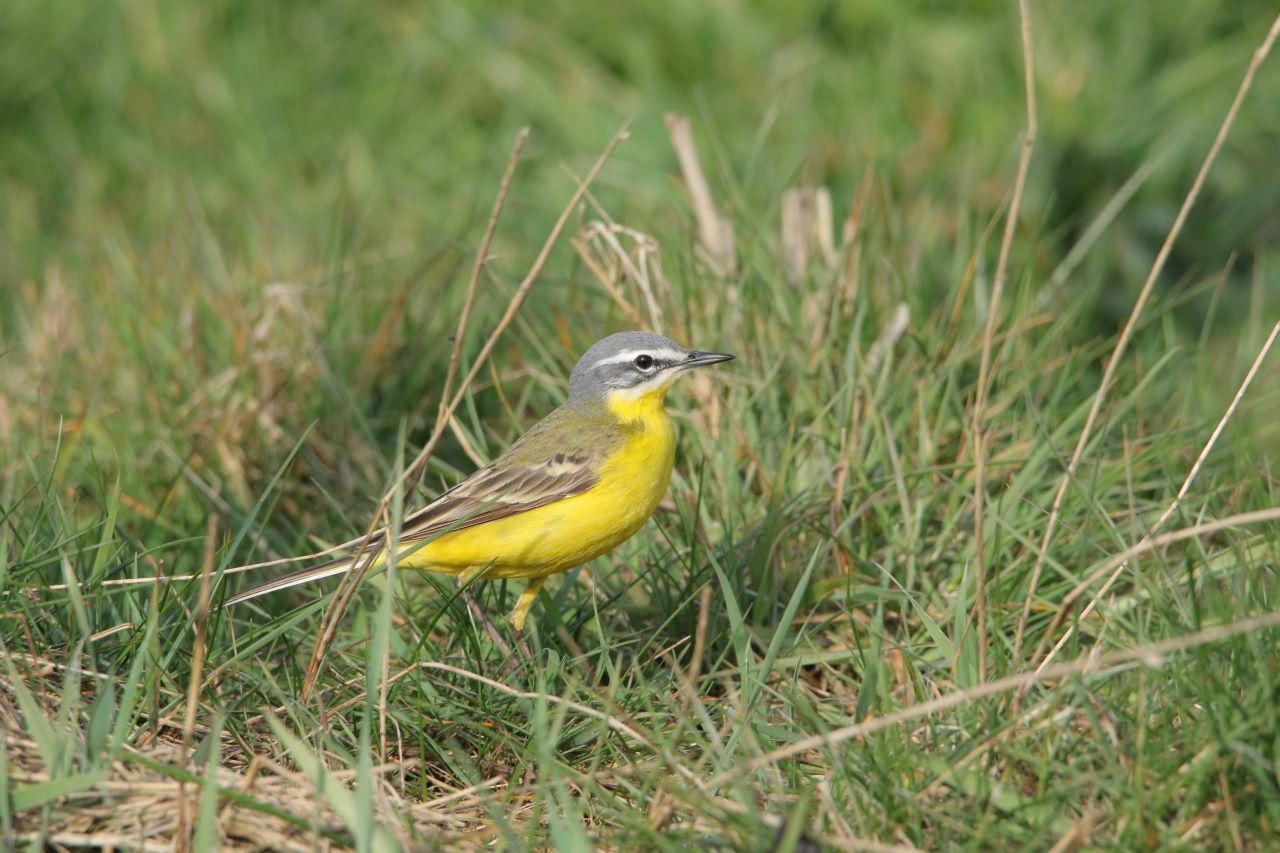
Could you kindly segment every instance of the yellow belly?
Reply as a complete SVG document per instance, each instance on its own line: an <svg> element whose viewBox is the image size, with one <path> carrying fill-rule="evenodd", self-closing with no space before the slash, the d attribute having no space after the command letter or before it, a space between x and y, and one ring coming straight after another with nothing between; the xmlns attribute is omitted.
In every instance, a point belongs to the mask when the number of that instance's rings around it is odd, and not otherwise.
<svg viewBox="0 0 1280 853"><path fill-rule="evenodd" d="M443 535L400 561L403 567L454 574L489 566L483 577L542 577L572 568L609 551L633 535L652 514L667 490L674 460L675 439L673 426L665 412L660 410L653 416L644 418L646 428L635 433L602 465L598 484L585 493L515 515Z"/></svg>

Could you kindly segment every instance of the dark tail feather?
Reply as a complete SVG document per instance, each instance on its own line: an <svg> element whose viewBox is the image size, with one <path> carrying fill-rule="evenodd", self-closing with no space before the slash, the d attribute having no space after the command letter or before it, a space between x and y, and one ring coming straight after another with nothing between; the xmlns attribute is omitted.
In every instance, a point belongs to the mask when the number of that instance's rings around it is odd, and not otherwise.
<svg viewBox="0 0 1280 853"><path fill-rule="evenodd" d="M285 589L327 577L343 574L352 570L357 564L356 557L346 556L288 574L267 582L231 597L224 602L224 607L253 599L272 592ZM367 554L359 559L365 562L378 559L379 554Z"/></svg>

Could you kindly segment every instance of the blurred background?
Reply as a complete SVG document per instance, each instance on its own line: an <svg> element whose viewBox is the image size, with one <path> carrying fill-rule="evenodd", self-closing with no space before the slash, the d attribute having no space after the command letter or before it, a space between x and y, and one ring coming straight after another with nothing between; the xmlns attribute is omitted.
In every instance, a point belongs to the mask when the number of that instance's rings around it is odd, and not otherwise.
<svg viewBox="0 0 1280 853"><path fill-rule="evenodd" d="M672 394L682 448L668 504L641 537L542 594L539 638L564 666L529 671L556 692L598 661L599 688L635 719L681 719L666 753L729 768L790 739L1035 666L1079 577L1147 534L1170 502L1276 320L1280 255L1280 56L1263 66L1125 354L1046 555L1037 544L1109 353L1277 7L1266 0L1031 0L1039 130L1010 260L986 409L988 601L975 604L973 401L996 261L1027 116L1016 1L714 0L710 2L203 2L0 2L0 574L3 644L60 662L88 649L102 672L144 672L155 708L176 717L187 691L195 586L103 588L103 579L197 570L211 529L223 562L297 554L362 533L388 482L431 433L463 295L514 138L530 127L461 354L469 367L582 177L623 123L631 124L464 403L423 482L425 496L458 479L563 400L568 372L583 349L608 332L647 324L697 347L737 352L739 361ZM739 804L800 802L828 784L858 834L941 849L1002 838L1040 850L1099 820L1116 848L1177 847L1246 824L1246 848L1278 820L1275 642L1263 633L1167 667L1148 682L1141 671L1067 709L984 765L999 707L964 706L920 741L915 727L883 733L822 768L743 779ZM1173 636L1273 607L1278 535L1260 526L1194 540L1122 579L1098 614L1069 655ZM576 792L583 768L619 764L590 720L550 734L508 695L407 681L390 710L421 742L420 800L557 756ZM212 621L209 660L225 678L202 700L201 720L230 719L242 744L261 736L259 708L288 707L300 732L329 731L295 696L324 598L308 588L223 612ZM1276 505L1279 376L1266 366L1167 530ZM411 580L389 646L396 659L440 659L461 649L480 670L495 653L429 581ZM662 649L701 672L715 712L725 683L761 699L696 752ZM709 261L667 115L687 117L711 198L735 235L731 264ZM365 644L376 623L367 607L348 620L327 667L329 707L364 708ZM661 836L647 797L685 781L657 766L623 811L639 848ZM752 807L723 846L744 849L777 828ZM688 661L705 590L714 590L703 660ZM493 582L481 590L490 613L505 612L518 587ZM970 626L984 606L990 611L990 667ZM639 275L597 241L607 220ZM353 755L366 737L339 717L335 740ZM46 587L82 577L88 602ZM521 817L497 800L480 824ZM952 773L955 755L978 756L972 777ZM829 199L831 215L786 231ZM598 786L589 809L624 799Z"/></svg>
<svg viewBox="0 0 1280 853"><path fill-rule="evenodd" d="M374 423L393 424L403 407L383 412L378 401L429 392L466 274L515 131L526 124L533 132L495 246L494 274L518 279L580 175L624 120L632 130L592 192L616 221L656 236L671 279L696 292L691 216L662 118L668 111L690 116L715 197L737 227L748 287L778 286L778 222L783 191L802 184L830 187L838 228L861 187L893 260L875 269L876 280L923 308L955 284L975 243L1008 198L1025 114L1016 7L1003 2L656 2L605 8L558 0L534 3L169 3L138 0L71 6L15 0L0 7L0 334L10 347L4 369L43 410L81 417L97 402L131 407L129 417L182 417L160 379L245 358L247 329L271 312L261 303L269 283L296 285L289 298L315 316L326 351L363 347L394 304L391 341L418 354L374 382L359 406ZM1034 4L1040 129L1021 227L1035 242L1016 262L1048 277L1094 222L1103 226L1069 276L1058 276L1044 298L1080 303L1082 337L1115 330L1127 311L1266 26L1271 3L1209 0L1137 5L1090 1ZM1185 291L1175 315L1197 330L1212 302L1217 335L1250 321L1280 238L1280 182L1273 167L1280 121L1280 68L1265 66L1160 285ZM525 313L533 319L571 312L586 323L569 344L583 346L610 322L608 303L567 249L560 250ZM481 326L506 304L497 295L478 303ZM258 332L295 335L296 317ZM205 310L226 321L222 329L196 322ZM1222 287L1187 287L1218 276Z"/></svg>
<svg viewBox="0 0 1280 853"><path fill-rule="evenodd" d="M767 225L784 189L796 183L828 184L842 210L861 183L873 178L888 197L919 208L915 229L958 229L959 209L980 222L1007 198L1024 112L1016 8L1010 3L860 2L654 2L604 9L561 0L533 3L171 3L131 0L73 7L14 0L0 12L0 272L5 282L4 329L11 335L27 289L41 289L55 266L86 291L111 257L125 253L140 266L200 255L200 275L317 282L335 261L423 264L438 253L471 250L516 128L532 126L532 140L500 242L506 266L521 265L572 186L564 167L581 171L622 122L632 120L632 135L594 192L617 219L671 239L685 228L685 208L661 117L668 110L691 116L719 196L753 224ZM1121 307L1171 220L1274 8L1269 2L1199 0L1134 6L1092 1L1034 4L1040 132L1025 211L1045 251L1065 250L1144 163L1159 161L1089 259L1089 277L1113 277ZM1245 283L1280 235L1273 164L1280 121L1280 74L1272 63L1262 73L1166 279L1220 269L1238 252L1231 276Z"/></svg>

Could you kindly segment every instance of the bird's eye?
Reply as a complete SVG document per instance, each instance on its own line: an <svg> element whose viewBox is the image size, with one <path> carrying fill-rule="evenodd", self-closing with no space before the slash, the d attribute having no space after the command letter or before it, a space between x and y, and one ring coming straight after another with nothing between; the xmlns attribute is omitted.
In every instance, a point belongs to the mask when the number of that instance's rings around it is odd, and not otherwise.
<svg viewBox="0 0 1280 853"><path fill-rule="evenodd" d="M654 361L653 357L647 354L641 354L634 359L634 363L637 368L641 370L650 370L654 365Z"/></svg>

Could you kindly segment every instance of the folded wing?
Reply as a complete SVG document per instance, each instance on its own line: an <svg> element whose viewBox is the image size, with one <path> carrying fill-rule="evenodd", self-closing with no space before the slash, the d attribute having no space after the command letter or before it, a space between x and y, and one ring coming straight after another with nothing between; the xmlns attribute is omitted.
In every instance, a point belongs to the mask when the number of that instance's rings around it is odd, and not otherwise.
<svg viewBox="0 0 1280 853"><path fill-rule="evenodd" d="M442 494L434 501L406 517L401 526L399 541L401 545L419 542L453 531L473 527L508 517L584 493L598 483L600 456L584 451L556 452L541 461L514 463L506 455ZM229 598L226 602L228 606L279 590L351 571L360 563L371 563L382 555L388 531L384 527L374 532L358 561L354 555L336 559L280 577ZM358 546L364 539L355 539L348 545Z"/></svg>

